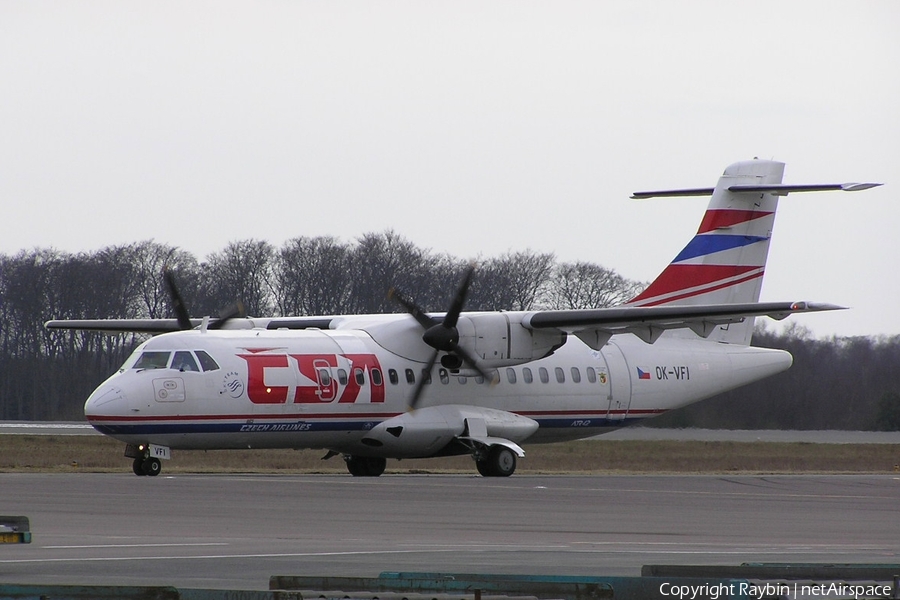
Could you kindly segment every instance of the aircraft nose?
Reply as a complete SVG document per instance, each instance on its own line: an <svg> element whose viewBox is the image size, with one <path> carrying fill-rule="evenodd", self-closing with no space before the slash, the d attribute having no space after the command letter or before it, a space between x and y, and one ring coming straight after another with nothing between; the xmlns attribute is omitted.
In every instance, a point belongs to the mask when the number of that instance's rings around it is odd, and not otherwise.
<svg viewBox="0 0 900 600"><path fill-rule="evenodd" d="M122 409L127 400L125 392L121 386L112 384L101 384L89 397L85 403L84 410L85 415L90 421L90 417L103 413L105 414L114 413Z"/></svg>

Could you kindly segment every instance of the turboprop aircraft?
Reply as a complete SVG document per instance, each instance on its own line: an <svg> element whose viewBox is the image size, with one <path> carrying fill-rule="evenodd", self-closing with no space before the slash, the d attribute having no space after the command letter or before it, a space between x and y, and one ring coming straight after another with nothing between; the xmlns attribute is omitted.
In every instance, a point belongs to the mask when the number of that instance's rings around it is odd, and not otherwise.
<svg viewBox="0 0 900 600"><path fill-rule="evenodd" d="M98 431L123 442L137 475L157 475L172 449L309 448L327 450L326 458L342 455L352 476L379 476L388 460L469 454L483 476L511 476L524 452L520 444L585 438L646 419L786 370L793 362L789 352L749 346L755 316L781 319L795 313L833 310L841 307L807 302L758 302L778 199L791 192L867 189L879 184L782 185L784 163L754 159L728 166L715 188L636 193L633 197L712 195L697 233L654 281L632 301L615 308L510 312L463 312L464 302L473 273L470 267L447 313L429 315L396 290L391 293L409 314L258 318L229 315L215 319L191 319L169 274L177 319L141 320L49 321L47 328L159 333L140 345L120 369L97 388L85 402L85 417Z"/></svg>

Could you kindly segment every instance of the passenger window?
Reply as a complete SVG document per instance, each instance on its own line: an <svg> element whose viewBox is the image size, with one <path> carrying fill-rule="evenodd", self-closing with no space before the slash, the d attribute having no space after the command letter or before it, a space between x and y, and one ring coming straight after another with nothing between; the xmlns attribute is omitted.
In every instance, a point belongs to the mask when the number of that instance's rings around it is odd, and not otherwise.
<svg viewBox="0 0 900 600"><path fill-rule="evenodd" d="M394 385L396 385L399 383L399 379L398 372L394 369L389 369L388 374L390 383Z"/></svg>
<svg viewBox="0 0 900 600"><path fill-rule="evenodd" d="M431 384L432 382L432 375L430 370L427 370L423 369L422 372L423 379L425 384Z"/></svg>
<svg viewBox="0 0 900 600"><path fill-rule="evenodd" d="M413 370L411 369L406 369L405 372L406 379L408 384L414 384L415 382L415 375Z"/></svg>
<svg viewBox="0 0 900 600"><path fill-rule="evenodd" d="M365 385L365 377L364 372L362 368L356 367L358 368L354 368L353 372L356 383L361 386Z"/></svg>
<svg viewBox="0 0 900 600"><path fill-rule="evenodd" d="M169 352L149 351L143 353L133 367L135 369L158 369L166 367L171 353Z"/></svg>
<svg viewBox="0 0 900 600"><path fill-rule="evenodd" d="M556 367L555 370L555 376L558 383L564 383L565 381L565 375L564 370L560 367Z"/></svg>
<svg viewBox="0 0 900 600"><path fill-rule="evenodd" d="M590 383L596 383L597 378L596 377L596 373L593 367L587 367L586 371L587 373L587 378Z"/></svg>
<svg viewBox="0 0 900 600"><path fill-rule="evenodd" d="M202 350L196 350L195 353L199 361L201 367L203 371L211 371L218 370L219 366L213 358L206 352Z"/></svg>
<svg viewBox="0 0 900 600"><path fill-rule="evenodd" d="M188 371L199 372L199 368L192 354L188 351L176 351L173 358L171 368L177 370L184 372Z"/></svg>
<svg viewBox="0 0 900 600"><path fill-rule="evenodd" d="M340 367L337 372L338 382L342 385L348 385L348 374L346 370Z"/></svg>
<svg viewBox="0 0 900 600"><path fill-rule="evenodd" d="M572 367L571 369L571 373L572 379L574 383L580 383L581 381L581 377L580 370L576 367Z"/></svg>
<svg viewBox="0 0 900 600"><path fill-rule="evenodd" d="M539 368L539 373L540 381L543 383L548 383L549 381L549 375L547 369L543 367Z"/></svg>
<svg viewBox="0 0 900 600"><path fill-rule="evenodd" d="M508 381L511 384L515 384L517 379L515 370L512 368L508 368L506 369Z"/></svg>
<svg viewBox="0 0 900 600"><path fill-rule="evenodd" d="M464 385L468 382L467 381L468 378L464 376L457 377L460 384Z"/></svg>
<svg viewBox="0 0 900 600"><path fill-rule="evenodd" d="M383 384L383 380L382 375L380 369L374 368L370 371L372 384L376 386L380 386Z"/></svg>
<svg viewBox="0 0 900 600"><path fill-rule="evenodd" d="M332 379L329 370L321 367L318 371L319 382L322 386L326 387L331 385Z"/></svg>
<svg viewBox="0 0 900 600"><path fill-rule="evenodd" d="M526 384L529 384L533 382L533 375L531 369L527 367L526 367L524 368L523 369L523 379Z"/></svg>
<svg viewBox="0 0 900 600"><path fill-rule="evenodd" d="M481 384L484 383L484 377L480 375L477 375L475 378L477 384Z"/></svg>
<svg viewBox="0 0 900 600"><path fill-rule="evenodd" d="M448 384L449 382L449 375L446 369L442 368L440 369L439 370L439 377L442 384Z"/></svg>

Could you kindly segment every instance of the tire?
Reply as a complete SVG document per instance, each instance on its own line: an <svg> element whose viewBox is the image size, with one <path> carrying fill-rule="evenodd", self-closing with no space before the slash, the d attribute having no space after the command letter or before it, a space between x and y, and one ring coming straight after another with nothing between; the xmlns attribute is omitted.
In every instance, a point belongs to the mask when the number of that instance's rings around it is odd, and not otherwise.
<svg viewBox="0 0 900 600"><path fill-rule="evenodd" d="M161 465L160 460L154 457L151 457L144 460L142 464L142 469L145 475L150 476L157 476L161 471Z"/></svg>
<svg viewBox="0 0 900 600"><path fill-rule="evenodd" d="M366 460L366 476L377 477L384 473L386 466L386 459L377 457L368 457Z"/></svg>
<svg viewBox="0 0 900 600"><path fill-rule="evenodd" d="M376 477L381 475L384 471L386 467L386 459L377 457L368 457L352 456L346 459L346 464L351 475L361 477Z"/></svg>
<svg viewBox="0 0 900 600"><path fill-rule="evenodd" d="M487 460L476 460L476 467L480 475L486 477L490 477L494 476L494 475Z"/></svg>
<svg viewBox="0 0 900 600"><path fill-rule="evenodd" d="M512 450L504 446L496 445L491 448L487 460L487 465L493 476L502 477L506 477L510 476L515 472L517 460L516 455Z"/></svg>
<svg viewBox="0 0 900 600"><path fill-rule="evenodd" d="M145 476L146 474L143 469L143 458L135 458L132 465L134 474L140 476Z"/></svg>

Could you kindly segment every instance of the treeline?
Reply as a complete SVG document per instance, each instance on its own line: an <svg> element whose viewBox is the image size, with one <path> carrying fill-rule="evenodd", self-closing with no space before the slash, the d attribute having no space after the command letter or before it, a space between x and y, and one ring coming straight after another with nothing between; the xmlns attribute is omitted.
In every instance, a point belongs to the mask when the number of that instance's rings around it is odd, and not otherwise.
<svg viewBox="0 0 900 600"><path fill-rule="evenodd" d="M388 288L395 287L428 311L446 310L470 261L420 248L391 230L345 242L333 237L295 238L278 247L261 240L235 241L201 261L187 251L152 241L105 248L96 252L71 254L47 248L0 256L0 420L61 420L82 418L82 403L101 380L113 373L143 338L131 335L107 335L89 332L51 332L42 326L49 319L136 318L174 317L162 273L164 268L171 269L192 316L217 315L220 309L241 299L249 316L275 316L398 312L400 308L387 297ZM534 307L569 308L616 305L632 297L644 287L596 264L557 262L553 254L523 251L490 258L475 257L478 266L466 306L467 310L526 310Z"/></svg>
<svg viewBox="0 0 900 600"><path fill-rule="evenodd" d="M83 402L98 383L115 371L141 340L142 336L47 331L42 324L49 319L120 318L158 318L174 316L161 273L166 266L174 272L182 294L193 316L213 315L240 298L250 316L275 316L398 312L400 308L386 297L389 287L396 287L428 311L445 311L470 261L420 248L390 230L346 242L333 237L295 238L278 247L257 239L233 242L199 262L191 253L151 240L77 255L43 248L0 257L0 420L80 420ZM758 326L754 345L787 349L795 358L790 371L658 418L658 425L722 428L845 429L900 429L900 337L815 339L797 323L779 334ZM604 307L622 303L637 294L644 286L597 264L558 262L552 254L525 251L490 258L476 257L478 268L470 290L466 310L517 310Z"/></svg>

